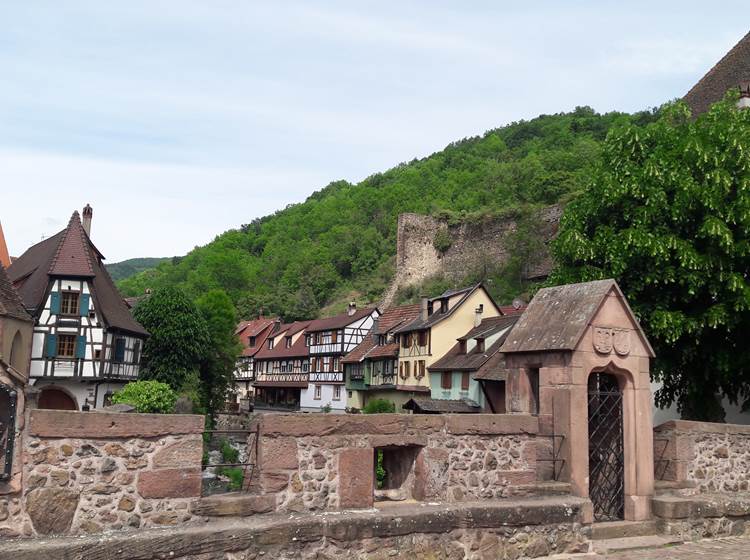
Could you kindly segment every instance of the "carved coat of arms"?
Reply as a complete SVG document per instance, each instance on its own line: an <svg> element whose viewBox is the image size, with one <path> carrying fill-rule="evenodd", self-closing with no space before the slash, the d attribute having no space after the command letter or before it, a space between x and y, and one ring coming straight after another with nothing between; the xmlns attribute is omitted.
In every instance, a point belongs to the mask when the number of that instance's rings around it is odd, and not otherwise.
<svg viewBox="0 0 750 560"><path fill-rule="evenodd" d="M613 346L613 330L608 328L594 327L594 337L593 342L595 350L599 353L603 354L607 354L611 353Z"/></svg>
<svg viewBox="0 0 750 560"><path fill-rule="evenodd" d="M596 351L601 354L609 354L614 350L618 355L623 356L627 355L630 351L630 332L625 329L619 329L600 327L594 327L593 340L593 344Z"/></svg>

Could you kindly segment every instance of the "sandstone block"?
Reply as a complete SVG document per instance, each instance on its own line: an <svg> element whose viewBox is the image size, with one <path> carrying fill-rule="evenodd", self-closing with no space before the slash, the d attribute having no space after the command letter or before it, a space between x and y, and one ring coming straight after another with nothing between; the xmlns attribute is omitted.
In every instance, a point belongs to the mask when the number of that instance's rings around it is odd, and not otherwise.
<svg viewBox="0 0 750 560"><path fill-rule="evenodd" d="M190 469L165 469L139 472L137 486L138 493L145 498L195 497L200 496L201 488L201 469L197 468Z"/></svg>
<svg viewBox="0 0 750 560"><path fill-rule="evenodd" d="M79 492L64 488L38 488L31 491L26 498L26 510L36 532L43 535L58 534L64 534L70 529L79 501Z"/></svg>
<svg viewBox="0 0 750 560"><path fill-rule="evenodd" d="M264 438L262 441L261 453L263 468L270 470L295 470L298 468L297 445L295 438Z"/></svg>
<svg viewBox="0 0 750 560"><path fill-rule="evenodd" d="M261 489L265 493L275 493L286 489L289 484L289 473L281 471L265 471L261 473L260 480Z"/></svg>
<svg viewBox="0 0 750 560"><path fill-rule="evenodd" d="M153 468L185 468L200 467L202 458L203 448L202 439L195 437L190 439L176 442L166 446L157 451L153 458Z"/></svg>
<svg viewBox="0 0 750 560"><path fill-rule="evenodd" d="M536 434L538 430L538 417L522 414L460 414L458 415L446 415L446 429L449 434L476 435L526 434Z"/></svg>
<svg viewBox="0 0 750 560"><path fill-rule="evenodd" d="M373 506L374 474L374 451L370 448L343 449L338 456L339 488L339 508L368 508Z"/></svg>
<svg viewBox="0 0 750 560"><path fill-rule="evenodd" d="M135 500L127 496L123 496L120 500L117 506L119 510L128 512L132 512L135 508L136 505Z"/></svg>
<svg viewBox="0 0 750 560"><path fill-rule="evenodd" d="M195 502L192 507L192 513L199 515L211 517L221 517L225 516L240 517L251 515L271 512L276 509L276 495L272 494L264 495L226 495L203 498Z"/></svg>

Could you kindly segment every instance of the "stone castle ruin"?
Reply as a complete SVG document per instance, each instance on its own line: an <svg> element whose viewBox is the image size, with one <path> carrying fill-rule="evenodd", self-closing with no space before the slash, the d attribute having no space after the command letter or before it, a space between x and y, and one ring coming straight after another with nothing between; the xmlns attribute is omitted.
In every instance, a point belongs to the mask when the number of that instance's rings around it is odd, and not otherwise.
<svg viewBox="0 0 750 560"><path fill-rule="evenodd" d="M405 212L398 217L396 271L394 279L383 299L383 306L388 307L399 289L416 285L435 275L441 275L460 282L468 272L487 265L496 266L506 263L511 256L512 249L509 244L509 236L517 230L519 219L510 217L486 218L454 224L445 219ZM556 235L563 208L559 204L542 209L533 219L538 223L538 234L545 247ZM551 257L547 249L525 273L529 279L545 278L553 267Z"/></svg>

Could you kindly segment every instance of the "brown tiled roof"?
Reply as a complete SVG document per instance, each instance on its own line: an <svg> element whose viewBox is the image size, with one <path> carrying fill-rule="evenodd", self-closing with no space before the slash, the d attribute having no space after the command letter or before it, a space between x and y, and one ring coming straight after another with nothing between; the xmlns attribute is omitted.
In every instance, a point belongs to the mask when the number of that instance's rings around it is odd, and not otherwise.
<svg viewBox="0 0 750 560"><path fill-rule="evenodd" d="M351 316L346 312L332 317L313 320L307 329L310 332L322 331L344 327L369 315L376 311L376 308L365 308L355 311Z"/></svg>
<svg viewBox="0 0 750 560"><path fill-rule="evenodd" d="M83 229L77 212L74 213L66 229L28 249L20 258L14 260L7 272L20 296L27 311L33 316L38 314L45 299L50 279L56 277L77 277L86 278L92 282L95 307L108 327L128 332L137 336L148 336L147 331L135 320L103 264L103 257L90 240Z"/></svg>
<svg viewBox="0 0 750 560"><path fill-rule="evenodd" d="M472 287L459 290L447 291L435 298L430 298L429 302L459 294L463 294L462 298L457 302L446 313L441 313L439 310L435 311L424 320L420 317L402 327L395 330L395 333L399 333L427 329L449 317L478 289L484 289L481 283ZM499 309L488 293L488 297L499 313Z"/></svg>
<svg viewBox="0 0 750 560"><path fill-rule="evenodd" d="M283 340L272 349L268 349L266 344L255 355L255 359L273 359L294 358L298 357L303 358L309 356L309 349L306 344L305 335L300 335L295 343L289 348L285 348L285 341ZM284 336L290 336L306 328L310 321L299 321L286 325L282 325L280 330L271 334L277 337L279 333L286 331Z"/></svg>
<svg viewBox="0 0 750 560"><path fill-rule="evenodd" d="M511 328L518 321L518 316L503 316L495 318L490 318L483 320L479 327L474 328L458 340L467 340L471 338L483 338L506 329L509 331L501 336L491 346L480 352L476 345L470 352L462 353L460 342L455 345L441 358L428 367L429 372L448 371L476 371L493 356L498 353Z"/></svg>
<svg viewBox="0 0 750 560"><path fill-rule="evenodd" d="M24 321L34 321L28 313L27 313L19 296L12 284L3 265L0 263L0 316L5 316Z"/></svg>
<svg viewBox="0 0 750 560"><path fill-rule="evenodd" d="M683 98L695 115L706 112L712 104L721 100L729 89L738 88L742 82L750 82L750 33L748 33L697 82Z"/></svg>
<svg viewBox="0 0 750 560"><path fill-rule="evenodd" d="M276 318L259 317L258 319L242 321L238 324L235 330L235 334L246 336L256 336L266 328L275 322Z"/></svg>
<svg viewBox="0 0 750 560"><path fill-rule="evenodd" d="M401 407L406 410L411 410L417 413L477 413L481 412L481 407L472 401L456 400L446 400L427 398L412 398Z"/></svg>
<svg viewBox="0 0 750 560"><path fill-rule="evenodd" d="M613 290L624 306L631 319L636 326L641 339L652 357L653 352L635 317L630 310L620 288L613 279L602 280L544 288L537 293L506 339L501 349L502 353L543 351L552 350L574 350L579 342L589 324L609 293Z"/></svg>
<svg viewBox="0 0 750 560"><path fill-rule="evenodd" d="M262 348L272 330L275 320L274 318L267 318L261 317L255 320L243 321L236 328L235 333L240 339L241 344L243 345L242 356L247 357L255 356ZM249 337L256 337L255 344L252 348L249 345Z"/></svg>
<svg viewBox="0 0 750 560"><path fill-rule="evenodd" d="M370 334L353 350L343 358L342 363L355 363L367 358L377 358L394 357L398 355L398 344L394 343L377 346L377 335L386 334L418 317L420 312L420 304L410 304L387 309L378 318Z"/></svg>

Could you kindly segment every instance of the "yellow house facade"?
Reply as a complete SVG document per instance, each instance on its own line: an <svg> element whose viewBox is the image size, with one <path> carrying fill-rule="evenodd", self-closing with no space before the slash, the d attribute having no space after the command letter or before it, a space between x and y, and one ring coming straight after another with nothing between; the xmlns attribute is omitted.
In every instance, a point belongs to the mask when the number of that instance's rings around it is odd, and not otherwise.
<svg viewBox="0 0 750 560"><path fill-rule="evenodd" d="M397 370L397 390L430 395L430 376L427 368L440 358L456 344L456 340L481 322L483 318L495 317L503 314L484 287L479 284L469 288L446 292L434 298L423 298L420 317L396 331L399 347Z"/></svg>

